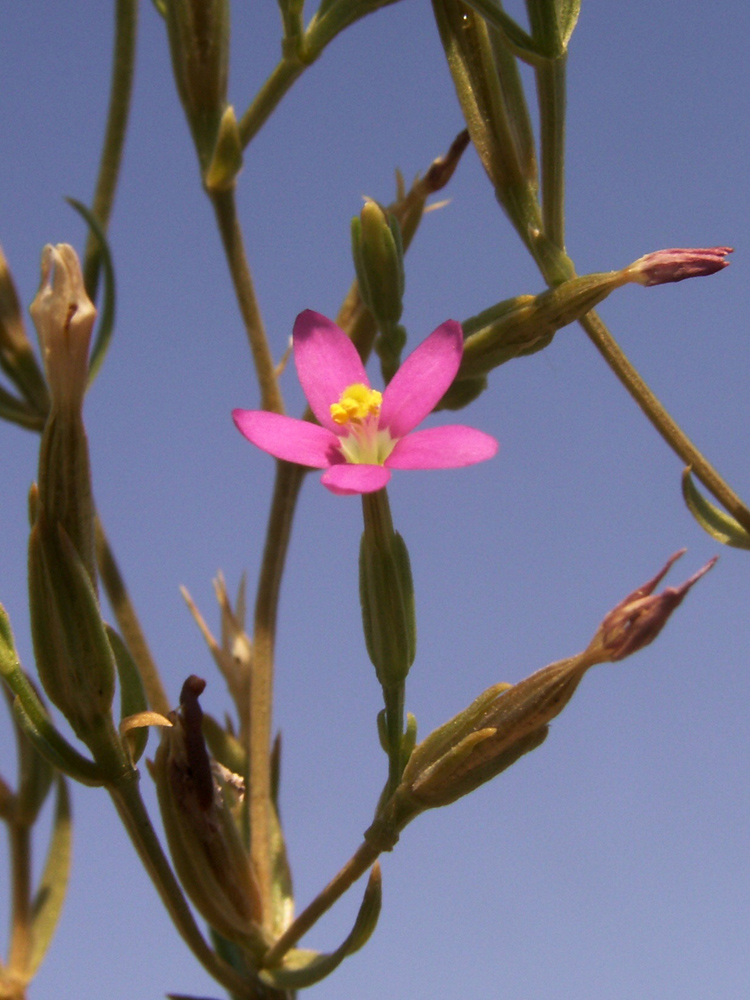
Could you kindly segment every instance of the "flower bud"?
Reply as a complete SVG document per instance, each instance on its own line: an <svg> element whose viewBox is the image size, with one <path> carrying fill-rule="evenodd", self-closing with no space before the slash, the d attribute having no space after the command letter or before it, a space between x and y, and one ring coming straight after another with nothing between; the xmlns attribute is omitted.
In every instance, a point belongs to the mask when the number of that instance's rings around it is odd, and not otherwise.
<svg viewBox="0 0 750 1000"><path fill-rule="evenodd" d="M392 843L399 831L423 809L447 805L495 776L542 743L546 737L549 724L568 703L587 670L598 663L619 661L651 643L689 590L715 564L713 559L682 585L654 596L654 589L681 553L674 555L655 577L629 595L606 616L585 652L549 665L514 685L498 684L485 691L468 708L436 730L415 748L409 759L396 792L366 836L374 843Z"/></svg>
<svg viewBox="0 0 750 1000"><path fill-rule="evenodd" d="M369 656L375 668L378 679L384 689L394 689L402 685L414 660L416 651L416 629L413 584L408 551L402 537L393 530L388 513L385 524L379 508L383 498L376 494L362 494L365 525L360 548L360 593L364 633Z"/></svg>
<svg viewBox="0 0 750 1000"><path fill-rule="evenodd" d="M46 514L50 525L61 524L96 588L96 572L94 550L94 507L92 494L87 440L82 417L83 400L88 380L88 350L96 312L85 291L78 259L72 247L62 244L55 247L45 246L42 256L42 283L30 309L38 333L51 394L51 407L41 440L39 462L39 502Z"/></svg>
<svg viewBox="0 0 750 1000"><path fill-rule="evenodd" d="M660 594L652 593L674 563L687 550L683 549L674 554L656 576L630 594L606 616L586 652L597 657L597 662L613 662L621 660L651 643L661 631L670 616L697 581L709 571L717 561L717 557L713 558L681 585L677 587L668 587Z"/></svg>
<svg viewBox="0 0 750 1000"><path fill-rule="evenodd" d="M356 272L362 298L381 328L388 328L398 323L403 309L402 300L405 284L403 261L403 251L399 224L394 217L373 200L367 198L360 214L352 220L352 248Z"/></svg>
<svg viewBox="0 0 750 1000"><path fill-rule="evenodd" d="M111 706L114 694L115 661L89 574L62 523L48 518L43 507L39 507L29 544L29 595L32 636L38 672L46 694L67 719L77 736L89 746L97 762L114 767L116 771L127 765L111 716Z"/></svg>
<svg viewBox="0 0 750 1000"><path fill-rule="evenodd" d="M546 347L558 330L580 318L629 280L622 272L614 271L576 277L535 296L524 295L503 301L462 323L465 337L462 360L456 380L473 379L514 358L534 353Z"/></svg>
<svg viewBox="0 0 750 1000"><path fill-rule="evenodd" d="M170 0L166 5L166 18L174 75L180 99L183 105L198 153L202 170L206 169L214 152L221 119L225 109L228 77L230 12L228 0Z"/></svg>
<svg viewBox="0 0 750 1000"><path fill-rule="evenodd" d="M624 270L630 280L649 286L680 281L693 277L710 275L728 266L729 261L725 259L728 254L733 252L733 248L725 247L702 248L675 248L655 251L640 258Z"/></svg>
<svg viewBox="0 0 750 1000"><path fill-rule="evenodd" d="M174 727L163 730L161 742L150 770L156 784L162 818L173 861L185 891L211 927L228 939L248 949L258 958L268 946L261 929L262 919L259 889L250 858L243 845L229 801L232 792L222 772L209 758L202 731L202 712L198 699L206 684L202 679L191 675L182 688L180 710L169 714Z"/></svg>

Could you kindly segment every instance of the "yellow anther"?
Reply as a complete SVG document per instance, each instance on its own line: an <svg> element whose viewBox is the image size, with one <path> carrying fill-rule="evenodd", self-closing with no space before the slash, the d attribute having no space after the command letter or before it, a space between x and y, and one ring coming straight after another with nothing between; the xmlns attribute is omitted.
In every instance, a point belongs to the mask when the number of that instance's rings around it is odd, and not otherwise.
<svg viewBox="0 0 750 1000"><path fill-rule="evenodd" d="M378 415L382 401L382 394L376 390L372 390L363 384L359 383L347 387L342 393L339 401L331 405L330 410L332 418L336 424L343 426L350 422L361 422L374 415Z"/></svg>

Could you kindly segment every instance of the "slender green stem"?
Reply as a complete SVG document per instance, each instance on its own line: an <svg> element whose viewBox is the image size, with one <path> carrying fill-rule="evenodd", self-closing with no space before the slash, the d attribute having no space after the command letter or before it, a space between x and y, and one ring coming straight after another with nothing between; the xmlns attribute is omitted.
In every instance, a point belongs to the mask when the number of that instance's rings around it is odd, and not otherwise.
<svg viewBox="0 0 750 1000"><path fill-rule="evenodd" d="M214 952L204 939L161 846L139 792L137 774L132 774L121 781L107 787L122 821L177 930L196 957L210 974L229 991L240 996L248 995L248 982Z"/></svg>
<svg viewBox="0 0 750 1000"><path fill-rule="evenodd" d="M542 208L544 232L548 239L563 251L564 248L565 134L566 86L566 54L557 58L543 61L535 69L540 116L540 143L542 178Z"/></svg>
<svg viewBox="0 0 750 1000"><path fill-rule="evenodd" d="M243 149L252 141L288 91L308 66L296 56L284 57L275 68L241 118L238 125Z"/></svg>
<svg viewBox="0 0 750 1000"><path fill-rule="evenodd" d="M393 688L383 689L385 708L385 726L389 751L388 756L388 782L386 792L386 798L390 798L400 783L403 770L403 753L402 749L404 733L405 684Z"/></svg>
<svg viewBox="0 0 750 1000"><path fill-rule="evenodd" d="M372 865L380 854L377 849L365 841L360 846L354 855L317 897L303 910L265 956L263 965L270 968L279 964L283 957L317 921Z"/></svg>
<svg viewBox="0 0 750 1000"><path fill-rule="evenodd" d="M249 789L248 804L250 824L250 850L260 888L264 919L270 922L272 889L270 808L271 796L271 745L274 657L279 594L296 502L306 469L283 462L278 462L256 599L253 638L253 651L249 714Z"/></svg>
<svg viewBox="0 0 750 1000"><path fill-rule="evenodd" d="M9 952L8 971L21 979L28 968L31 951L31 858L30 830L29 825L12 821L9 825L10 859L12 877L11 908L11 936Z"/></svg>
<svg viewBox="0 0 750 1000"><path fill-rule="evenodd" d="M615 374L662 437L686 465L690 465L695 475L732 516L746 529L750 531L750 511L676 423L634 368L596 313L592 311L579 322Z"/></svg>
<svg viewBox="0 0 750 1000"><path fill-rule="evenodd" d="M95 537L97 562L101 579L120 628L124 640L138 668L151 709L165 715L170 711L170 703L135 610L99 517L95 518Z"/></svg>
<svg viewBox="0 0 750 1000"><path fill-rule="evenodd" d="M129 116L135 64L138 12L138 0L117 0L115 16L115 34L110 96L107 124L100 162L99 171L92 207L93 214L106 232L114 200ZM90 231L87 242L83 270L85 287L91 299L95 301L100 267L101 249L96 235Z"/></svg>
<svg viewBox="0 0 750 1000"><path fill-rule="evenodd" d="M284 410L272 356L269 347L245 251L241 228L237 216L234 190L210 192L211 198L241 313L250 345L261 393L261 405L264 410L280 413Z"/></svg>

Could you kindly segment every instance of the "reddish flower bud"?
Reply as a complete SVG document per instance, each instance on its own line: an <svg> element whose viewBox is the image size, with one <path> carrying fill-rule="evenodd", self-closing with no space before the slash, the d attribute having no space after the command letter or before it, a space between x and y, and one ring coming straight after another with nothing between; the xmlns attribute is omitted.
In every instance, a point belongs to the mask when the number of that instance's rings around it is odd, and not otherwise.
<svg viewBox="0 0 750 1000"><path fill-rule="evenodd" d="M602 662L613 662L621 660L651 643L658 635L673 611L677 608L693 585L714 566L717 556L712 559L679 587L668 587L660 594L652 593L674 563L687 550L683 549L674 554L659 573L649 581L632 592L605 617L587 651L593 653Z"/></svg>
<svg viewBox="0 0 750 1000"><path fill-rule="evenodd" d="M676 248L660 250L641 257L627 268L626 272L632 280L646 286L675 282L694 277L713 274L730 264L725 255L734 252L732 247L714 247L712 248Z"/></svg>

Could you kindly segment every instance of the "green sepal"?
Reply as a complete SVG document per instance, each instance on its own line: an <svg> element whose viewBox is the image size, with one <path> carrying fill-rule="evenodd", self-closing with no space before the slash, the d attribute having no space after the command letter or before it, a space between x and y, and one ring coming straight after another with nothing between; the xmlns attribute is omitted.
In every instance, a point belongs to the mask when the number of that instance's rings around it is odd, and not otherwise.
<svg viewBox="0 0 750 1000"><path fill-rule="evenodd" d="M270 846L272 882L271 887L271 905L272 931L275 938L280 937L294 920L294 899L292 878L284 835L276 805L272 803L269 813L270 825Z"/></svg>
<svg viewBox="0 0 750 1000"><path fill-rule="evenodd" d="M69 796L66 783L62 776L58 774L56 805L51 836L44 870L32 904L31 951L28 969L30 976L34 975L42 961L54 934L66 895L71 867L72 855L72 823Z"/></svg>
<svg viewBox="0 0 750 1000"><path fill-rule="evenodd" d="M116 287L113 261L106 233L94 215L84 204L73 198L69 197L65 200L82 216L99 241L104 279L104 295L102 308L99 312L99 325L89 357L88 388L92 384L102 365L110 344L114 327L116 304Z"/></svg>
<svg viewBox="0 0 750 1000"><path fill-rule="evenodd" d="M420 804L446 806L490 780L514 764L524 755L535 749L543 743L548 734L549 727L545 725L520 738L503 752L486 760L483 764L470 768L457 780L452 776L461 763L468 760L474 750L481 742L494 736L495 729L481 730L471 734L439 760L416 781L410 790ZM441 787L446 782L451 791L447 793ZM430 801L434 789L436 799L434 803Z"/></svg>
<svg viewBox="0 0 750 1000"><path fill-rule="evenodd" d="M476 377L454 381L442 398L435 407L435 412L445 409L455 411L463 408L477 399L488 388L488 380L486 376L478 376Z"/></svg>
<svg viewBox="0 0 750 1000"><path fill-rule="evenodd" d="M416 656L416 627L414 593L408 550L401 536L396 531L390 534L390 544L379 544L366 529L362 536L360 551L360 593L364 635L369 657L375 667L378 678L384 688L393 688L403 683Z"/></svg>
<svg viewBox="0 0 750 1000"><path fill-rule="evenodd" d="M413 780L432 763L443 757L460 738L460 734L474 731L495 701L503 692L509 690L513 685L503 682L494 685L481 694L464 710L427 736L414 750L405 769L402 780L405 784Z"/></svg>
<svg viewBox="0 0 750 1000"><path fill-rule="evenodd" d="M16 823L30 827L34 824L49 792L56 773L55 769L46 758L41 755L24 733L14 715L13 719L17 740L18 784L17 791L13 798L13 816ZM11 712L13 704L13 696L10 690L4 687L2 692L6 695Z"/></svg>
<svg viewBox="0 0 750 1000"><path fill-rule="evenodd" d="M750 549L750 534L732 517L705 499L693 483L690 467L686 467L682 475L682 492L684 500L688 508L700 526L712 537L723 544L742 549Z"/></svg>
<svg viewBox="0 0 750 1000"><path fill-rule="evenodd" d="M556 59L565 55L569 41L577 23L580 11L580 0L527 0L527 7L535 45L550 59Z"/></svg>
<svg viewBox="0 0 750 1000"><path fill-rule="evenodd" d="M247 775L247 754L245 749L236 737L229 733L209 714L204 713L202 723L203 734L212 756L221 764L234 774L241 775Z"/></svg>
<svg viewBox="0 0 750 1000"><path fill-rule="evenodd" d="M120 720L148 711L148 704L141 676L129 651L119 634L110 626L105 624L106 633L114 656L120 688ZM145 726L129 730L128 737L132 762L136 764L146 749L149 727Z"/></svg>
<svg viewBox="0 0 750 1000"><path fill-rule="evenodd" d="M32 684L21 667L16 652L10 623L4 608L0 604L0 673L15 697L13 701L13 711L20 727L43 757L62 772L87 785L96 786L104 784L105 779L98 766L75 750L55 728Z"/></svg>
<svg viewBox="0 0 750 1000"><path fill-rule="evenodd" d="M503 41L511 50L515 54L524 61L534 65L547 56L532 36L527 33L513 18L504 11L497 0L464 0L466 6L470 7L480 15L488 24L497 29Z"/></svg>
<svg viewBox="0 0 750 1000"><path fill-rule="evenodd" d="M306 988L324 979L338 967L344 959L364 946L375 929L380 912L382 900L382 884L380 868L377 862L372 869L362 903L352 930L341 946L331 953L323 953L302 949L293 949L284 956L284 964L278 968L262 970L259 977L271 987L286 990Z"/></svg>
<svg viewBox="0 0 750 1000"><path fill-rule="evenodd" d="M95 758L123 757L111 718L111 706L114 694L115 662L90 576L62 524L49 522L42 508L29 540L29 585L31 626L38 672L47 695L65 716L78 736L89 746Z"/></svg>
<svg viewBox="0 0 750 1000"><path fill-rule="evenodd" d="M402 738L401 752L402 760L402 770L406 765L416 745L417 737L417 720L413 713L407 712L406 728Z"/></svg>

